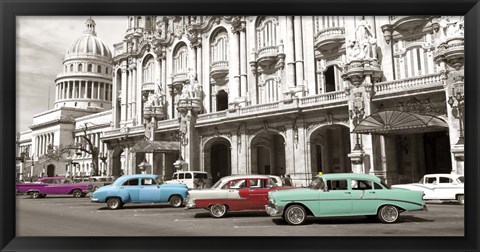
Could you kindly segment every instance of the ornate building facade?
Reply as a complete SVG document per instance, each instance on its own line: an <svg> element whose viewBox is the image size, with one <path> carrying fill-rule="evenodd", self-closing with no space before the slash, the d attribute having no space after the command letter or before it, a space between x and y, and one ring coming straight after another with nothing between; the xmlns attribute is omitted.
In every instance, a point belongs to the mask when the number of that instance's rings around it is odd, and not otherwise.
<svg viewBox="0 0 480 252"><path fill-rule="evenodd" d="M115 175L148 172L170 177L176 169L207 171L212 182L231 174L290 174L297 185L305 185L317 173L348 172L371 173L383 178L390 184L416 181L426 173L463 173L463 117L464 55L463 17L417 16L267 16L129 16L123 41L114 45L111 90L111 109L98 115L110 124L97 127L97 139L108 153L106 174ZM90 120L96 116L76 119L77 132L81 127L81 120ZM77 94L83 94L81 81L78 88Z"/></svg>

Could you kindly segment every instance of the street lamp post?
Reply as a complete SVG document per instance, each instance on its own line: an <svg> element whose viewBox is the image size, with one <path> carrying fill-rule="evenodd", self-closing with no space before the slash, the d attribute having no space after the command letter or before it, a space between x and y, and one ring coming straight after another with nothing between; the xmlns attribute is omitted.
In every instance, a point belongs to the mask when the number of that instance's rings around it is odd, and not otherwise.
<svg viewBox="0 0 480 252"><path fill-rule="evenodd" d="M100 159L104 165L105 168L106 165L107 155L103 154L105 153L100 153L99 156ZM104 170L102 174L102 175L106 175L106 171Z"/></svg>
<svg viewBox="0 0 480 252"><path fill-rule="evenodd" d="M448 103L452 110L452 113L453 117L459 120L459 138L457 143L455 144L459 145L463 145L464 143L464 131L463 127L464 119L464 95L463 86L464 86L463 82L460 81L456 83L452 89L452 95L448 98Z"/></svg>
<svg viewBox="0 0 480 252"><path fill-rule="evenodd" d="M350 118L351 119L354 126L355 127L356 127L361 119L363 119L363 118L365 114L364 108L360 108L357 106L353 106L353 110L349 110L349 114ZM356 134L356 143L353 150L362 150L362 148L360 142L359 134L357 132Z"/></svg>

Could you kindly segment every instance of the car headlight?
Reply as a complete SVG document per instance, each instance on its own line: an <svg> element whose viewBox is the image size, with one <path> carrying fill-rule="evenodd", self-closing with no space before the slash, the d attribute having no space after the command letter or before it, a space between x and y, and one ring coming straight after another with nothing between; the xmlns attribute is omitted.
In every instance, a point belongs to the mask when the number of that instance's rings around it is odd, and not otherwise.
<svg viewBox="0 0 480 252"><path fill-rule="evenodd" d="M269 203L273 205L275 204L275 199L271 197L269 197Z"/></svg>

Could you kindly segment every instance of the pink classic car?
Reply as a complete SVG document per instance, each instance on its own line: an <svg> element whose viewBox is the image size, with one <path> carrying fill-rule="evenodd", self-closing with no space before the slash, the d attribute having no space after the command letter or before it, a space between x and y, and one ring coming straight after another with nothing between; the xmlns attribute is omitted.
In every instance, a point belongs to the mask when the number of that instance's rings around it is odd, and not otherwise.
<svg viewBox="0 0 480 252"><path fill-rule="evenodd" d="M72 195L77 198L80 197L85 197L85 195L93 189L93 183L74 183L71 179L63 177L46 177L40 178L35 182L31 183L25 183L17 184L16 187L17 192L27 194L31 196L31 198L44 198L47 194L60 195Z"/></svg>

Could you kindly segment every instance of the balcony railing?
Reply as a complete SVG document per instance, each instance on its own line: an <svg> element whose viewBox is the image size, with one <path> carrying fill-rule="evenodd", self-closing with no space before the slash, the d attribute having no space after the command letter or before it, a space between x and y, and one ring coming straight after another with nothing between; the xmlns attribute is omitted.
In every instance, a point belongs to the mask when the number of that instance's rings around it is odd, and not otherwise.
<svg viewBox="0 0 480 252"><path fill-rule="evenodd" d="M106 137L113 136L117 135L121 133L121 129L119 128L115 129L109 130L103 132L103 137Z"/></svg>
<svg viewBox="0 0 480 252"><path fill-rule="evenodd" d="M184 72L185 73L177 73L173 75L173 82L174 84L186 82L184 81L188 80L188 73Z"/></svg>
<svg viewBox="0 0 480 252"><path fill-rule="evenodd" d="M345 91L337 91L333 92L330 92L314 96L299 98L300 106L325 103L336 102L346 101L348 98L345 93Z"/></svg>
<svg viewBox="0 0 480 252"><path fill-rule="evenodd" d="M174 128L179 126L179 122L177 118L173 118L175 119L162 120L158 121L157 124L157 129Z"/></svg>
<svg viewBox="0 0 480 252"><path fill-rule="evenodd" d="M258 53L258 58L260 58L264 56L268 56L275 55L279 52L278 46L265 46L267 47L260 48L257 53Z"/></svg>
<svg viewBox="0 0 480 252"><path fill-rule="evenodd" d="M222 110L224 111L220 111L206 114L200 114L198 117L198 121L201 121L212 120L226 117L227 113L227 110Z"/></svg>
<svg viewBox="0 0 480 252"><path fill-rule="evenodd" d="M279 101L272 103L254 105L250 106L244 107L239 108L239 114L242 115L256 113L260 113L269 111L276 110L279 108Z"/></svg>
<svg viewBox="0 0 480 252"><path fill-rule="evenodd" d="M422 88L430 86L443 86L442 80L440 74L430 74L428 75L418 76L400 80L390 81L378 83L374 84L375 90L375 95L382 95L410 89L415 89Z"/></svg>
<svg viewBox="0 0 480 252"><path fill-rule="evenodd" d="M335 36L344 36L345 32L345 28L343 27L331 27L319 31L316 35L316 40L326 37Z"/></svg>

